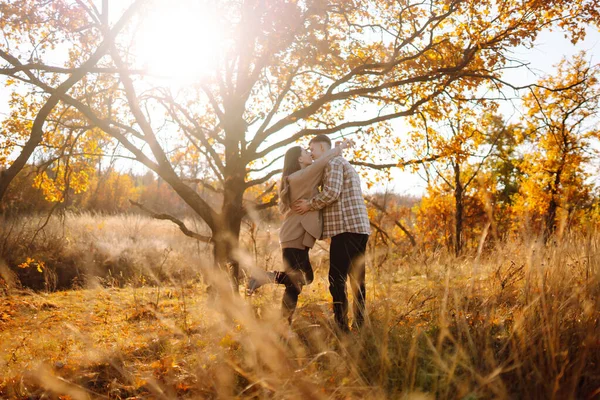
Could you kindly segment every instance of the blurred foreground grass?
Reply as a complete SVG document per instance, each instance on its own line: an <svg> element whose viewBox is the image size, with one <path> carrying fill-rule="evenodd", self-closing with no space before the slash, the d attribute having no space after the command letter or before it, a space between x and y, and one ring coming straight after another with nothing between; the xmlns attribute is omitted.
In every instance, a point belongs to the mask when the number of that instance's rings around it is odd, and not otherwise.
<svg viewBox="0 0 600 400"><path fill-rule="evenodd" d="M299 309L291 329L277 317L282 288L266 287L250 299L225 293L218 295L199 282L178 287L98 288L44 294L12 290L0 305L0 395L9 398L92 398L104 396L111 398L394 398L594 398L600 394L600 359L598 254L577 251L574 242L548 251L537 245L503 250L487 260L431 259L427 274L414 275L414 268L397 268L369 274L370 327L340 338L332 331L330 303L323 273L302 295Z"/></svg>
<svg viewBox="0 0 600 400"><path fill-rule="evenodd" d="M323 249L312 250L317 280L304 290L291 328L278 318L283 287L265 286L250 298L226 291L227 280L209 268L196 275L190 262L204 254L190 252L194 245L186 244L178 254L176 239L169 239L173 254L166 258L162 241L155 231L132 224L122 226L137 231L129 237L134 253L112 232L105 240L96 225L80 230L62 250L74 260L85 260L86 235L114 259L129 251L134 268L130 279L120 283L88 278L81 289L48 293L25 290L10 285L0 291L0 398L115 398L174 398L397 399L485 399L490 398L591 399L600 397L600 236L570 237L546 247L536 240L499 243L481 257L454 257L443 252L430 254L389 252L374 263L379 249L372 249L368 256L367 290L370 324L361 331L338 337L332 327L331 302L326 283L327 252ZM265 238L247 247L260 250L246 255L244 261L260 268L278 268L277 257ZM165 273L166 280L144 270L146 248L158 247L153 260L154 270ZM189 274L177 274L179 268L189 268Z"/></svg>

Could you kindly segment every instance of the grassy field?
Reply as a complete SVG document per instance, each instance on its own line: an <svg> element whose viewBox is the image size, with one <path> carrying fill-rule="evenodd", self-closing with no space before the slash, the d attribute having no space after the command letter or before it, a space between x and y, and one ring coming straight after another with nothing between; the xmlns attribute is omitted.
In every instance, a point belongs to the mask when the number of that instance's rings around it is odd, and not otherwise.
<svg viewBox="0 0 600 400"><path fill-rule="evenodd" d="M52 226L40 243L69 233L59 252L75 261L86 259L82 251L93 243L99 258L102 250L114 258L126 258L134 270L125 280L85 279L76 291L36 292L8 286L0 294L0 398L180 398L441 399L534 398L545 399L600 399L600 237L570 237L546 247L535 241L502 243L483 256L456 258L446 254L401 254L391 250L385 258L373 259L385 249L371 249L367 262L369 324L362 331L339 337L334 333L326 276L327 253L322 249L313 250L316 279L301 295L298 311L291 327L280 320L278 310L283 288L263 287L251 299L220 289L221 275L200 265L209 258L207 252L166 224L140 218L127 221L87 216L88 220L70 220L61 229ZM244 262L259 268L278 268L279 257L272 233L265 227L252 241L245 236ZM51 253L50 246L34 246L38 258ZM134 230L129 240L123 231Z"/></svg>

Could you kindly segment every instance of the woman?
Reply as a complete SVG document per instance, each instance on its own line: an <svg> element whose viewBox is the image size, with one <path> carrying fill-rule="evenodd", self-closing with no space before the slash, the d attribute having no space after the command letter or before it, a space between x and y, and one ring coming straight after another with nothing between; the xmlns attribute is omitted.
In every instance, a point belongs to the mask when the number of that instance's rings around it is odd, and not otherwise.
<svg viewBox="0 0 600 400"><path fill-rule="evenodd" d="M344 141L325 153L320 158L313 162L311 155L308 151L298 146L290 148L285 155L283 172L279 187L279 209L284 217L279 236L284 266L284 271L269 271L263 278L251 277L248 283L247 294L251 295L256 289L266 283L274 283L286 285L282 301L282 313L291 324L291 319L296 307L298 297L304 285L309 284L313 281L313 272L309 257L309 249L313 247L316 240L320 238L322 231L322 223L320 211L310 211L303 215L295 213L290 207L293 202L302 198L310 198L318 193L318 187L321 183L324 169L330 160L342 154L342 150L350 146L352 142Z"/></svg>

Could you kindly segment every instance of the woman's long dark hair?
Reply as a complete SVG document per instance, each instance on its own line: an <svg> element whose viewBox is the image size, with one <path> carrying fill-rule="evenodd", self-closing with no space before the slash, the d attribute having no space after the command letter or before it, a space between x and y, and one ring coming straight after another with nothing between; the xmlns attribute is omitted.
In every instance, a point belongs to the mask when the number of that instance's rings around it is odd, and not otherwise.
<svg viewBox="0 0 600 400"><path fill-rule="evenodd" d="M298 146L293 146L285 152L283 171L279 187L279 208L282 213L286 212L290 207L290 201L291 203L289 184L287 178L289 175L301 169L299 159L302 154L302 147Z"/></svg>

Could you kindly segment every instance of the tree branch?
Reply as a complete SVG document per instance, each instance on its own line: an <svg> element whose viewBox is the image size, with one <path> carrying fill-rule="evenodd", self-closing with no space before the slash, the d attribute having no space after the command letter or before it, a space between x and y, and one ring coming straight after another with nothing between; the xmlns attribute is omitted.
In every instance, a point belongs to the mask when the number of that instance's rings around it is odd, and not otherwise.
<svg viewBox="0 0 600 400"><path fill-rule="evenodd" d="M399 243L390 237L388 233L381 227L376 223L372 221L370 221L370 226L374 228L383 235L385 239L391 241L394 245L399 246Z"/></svg>
<svg viewBox="0 0 600 400"><path fill-rule="evenodd" d="M441 88L439 88L430 94L418 100L411 106L405 110L389 114L381 115L370 119L364 120L346 122L326 129L304 129L289 137L266 148L259 152L255 153L255 159L262 158L273 150L287 145L293 143L303 137L311 135L324 134L331 134L345 129L361 127L372 125L376 123L407 116L414 114L418 108L443 92L445 87L459 77L449 77L443 84Z"/></svg>
<svg viewBox="0 0 600 400"><path fill-rule="evenodd" d="M222 189L215 188L215 187L208 183L203 179L181 179L185 182L200 184L201 185L205 188L213 192L218 194L222 194L223 193Z"/></svg>
<svg viewBox="0 0 600 400"><path fill-rule="evenodd" d="M442 155L436 155L425 158L406 161L402 161L398 163L380 164L371 163L358 161L350 161L351 165L361 166L379 170L387 169L395 167L404 167L418 164L422 164L435 161L443 157Z"/></svg>
<svg viewBox="0 0 600 400"><path fill-rule="evenodd" d="M276 196L275 196L271 199L268 202L254 205L255 204L244 206L244 214L247 214L249 209L253 210L258 211L270 208L278 205L279 198L277 194Z"/></svg>
<svg viewBox="0 0 600 400"><path fill-rule="evenodd" d="M53 66L39 63L28 63L6 68L0 68L0 75L7 75L11 76L19 72L32 71L40 71L72 75L81 73L116 74L141 75L148 75L146 71L142 70L132 70L115 68L101 67L95 67L87 68L83 66L76 68L69 68Z"/></svg>
<svg viewBox="0 0 600 400"><path fill-rule="evenodd" d="M205 243L211 243L213 237L201 235L188 229L182 221L170 215L166 214L160 214L153 211L149 209L141 204L130 199L129 201L132 205L137 207L149 214L155 219L164 220L168 220L174 223L179 226L180 230L187 236L191 237Z"/></svg>
<svg viewBox="0 0 600 400"><path fill-rule="evenodd" d="M271 166L276 162L284 157L284 154L281 155L276 157L271 161L265 165L261 167L253 169L248 169L247 172L250 173L260 172L263 171Z"/></svg>
<svg viewBox="0 0 600 400"><path fill-rule="evenodd" d="M366 198L370 204L371 204L376 208L383 213L392 220L395 224L397 226L406 234L410 241L413 247L417 245L417 243L414 237L406 227L399 221L394 218L386 211L384 207L378 204L374 199L370 197L366 197Z"/></svg>
<svg viewBox="0 0 600 400"><path fill-rule="evenodd" d="M280 169L275 169L277 170L273 170L263 177L250 181L246 182L246 186L247 188L267 182L270 179L274 176L282 172L282 170Z"/></svg>

